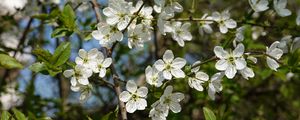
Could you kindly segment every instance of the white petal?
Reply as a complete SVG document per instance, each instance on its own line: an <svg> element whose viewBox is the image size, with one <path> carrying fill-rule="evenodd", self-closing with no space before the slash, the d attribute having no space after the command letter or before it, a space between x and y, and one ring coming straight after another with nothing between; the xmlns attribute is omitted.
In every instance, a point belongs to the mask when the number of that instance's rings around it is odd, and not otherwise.
<svg viewBox="0 0 300 120"><path fill-rule="evenodd" d="M147 105L147 101L144 99L139 99L136 101L137 109L140 110L144 110L145 109Z"/></svg>
<svg viewBox="0 0 300 120"><path fill-rule="evenodd" d="M279 66L279 64L273 59L269 57L266 58L267 62L267 65L273 70L277 71L277 69Z"/></svg>
<svg viewBox="0 0 300 120"><path fill-rule="evenodd" d="M174 57L173 52L170 50L166 50L163 56L163 60L166 62L172 63L170 62L173 61Z"/></svg>
<svg viewBox="0 0 300 120"><path fill-rule="evenodd" d="M84 49L80 49L78 53L78 57L79 56L82 58L86 58L87 57L87 53Z"/></svg>
<svg viewBox="0 0 300 120"><path fill-rule="evenodd" d="M71 80L71 84L72 86L76 86L77 85L77 81L75 77L72 77Z"/></svg>
<svg viewBox="0 0 300 120"><path fill-rule="evenodd" d="M235 49L234 48L233 55L235 57L241 57L243 54L244 53L244 49L245 49L243 44L241 42L240 45L239 43Z"/></svg>
<svg viewBox="0 0 300 120"><path fill-rule="evenodd" d="M148 91L147 87L140 87L137 91L137 95L141 97L146 97L148 93Z"/></svg>
<svg viewBox="0 0 300 120"><path fill-rule="evenodd" d="M208 94L211 99L214 100L215 100L215 94L216 92L212 84L209 84Z"/></svg>
<svg viewBox="0 0 300 120"><path fill-rule="evenodd" d="M221 46L216 46L215 48L214 46L214 51L215 55L219 58L226 58L227 55L228 57L228 52L224 50Z"/></svg>
<svg viewBox="0 0 300 120"><path fill-rule="evenodd" d="M172 5L173 10L176 12L182 12L183 11L183 7L177 2L174 2Z"/></svg>
<svg viewBox="0 0 300 120"><path fill-rule="evenodd" d="M248 77L253 78L255 75L252 69L248 67L247 67L241 71L241 73L244 78L248 80Z"/></svg>
<svg viewBox="0 0 300 120"><path fill-rule="evenodd" d="M173 89L173 87L169 85L169 86L166 87L164 91L163 95L170 95L172 93Z"/></svg>
<svg viewBox="0 0 300 120"><path fill-rule="evenodd" d="M123 91L120 95L119 99L120 97L120 101L125 102L126 102L131 99L132 95L127 91Z"/></svg>
<svg viewBox="0 0 300 120"><path fill-rule="evenodd" d="M132 80L129 80L126 85L126 88L129 92L134 93L137 91L137 87L136 83Z"/></svg>
<svg viewBox="0 0 300 120"><path fill-rule="evenodd" d="M282 49L276 48L269 53L268 54L273 57L277 59L280 59L283 54L283 51L281 50Z"/></svg>
<svg viewBox="0 0 300 120"><path fill-rule="evenodd" d="M219 26L220 32L225 34L226 33L228 32L228 29L224 24L220 24Z"/></svg>
<svg viewBox="0 0 300 120"><path fill-rule="evenodd" d="M105 68L101 68L99 72L99 77L103 78L106 74L106 69Z"/></svg>
<svg viewBox="0 0 300 120"><path fill-rule="evenodd" d="M103 61L102 65L104 65L102 67L106 68L110 66L112 62L112 58L107 58Z"/></svg>
<svg viewBox="0 0 300 120"><path fill-rule="evenodd" d="M245 68L247 63L246 62L244 58L239 58L234 60L235 64L237 70L241 70Z"/></svg>
<svg viewBox="0 0 300 120"><path fill-rule="evenodd" d="M179 113L181 111L181 107L179 103L177 102L171 102L169 107L170 107L171 110L175 113Z"/></svg>
<svg viewBox="0 0 300 120"><path fill-rule="evenodd" d="M227 60L223 59L222 59L218 61L217 62L215 65L216 69L219 70L223 71L227 69L229 65L229 62Z"/></svg>
<svg viewBox="0 0 300 120"><path fill-rule="evenodd" d="M136 105L135 101L131 100L127 102L126 105L126 111L130 113L132 113L136 111L138 106Z"/></svg>
<svg viewBox="0 0 300 120"><path fill-rule="evenodd" d="M68 78L74 75L75 74L73 69L69 69L71 70L65 70L63 74L64 76Z"/></svg>
<svg viewBox="0 0 300 120"><path fill-rule="evenodd" d="M237 26L236 20L235 22L233 19L228 19L230 20L226 20L224 23L227 28L236 28Z"/></svg>
<svg viewBox="0 0 300 120"><path fill-rule="evenodd" d="M97 40L101 40L103 35L100 31L96 30L92 32L93 39L94 38Z"/></svg>
<svg viewBox="0 0 300 120"><path fill-rule="evenodd" d="M163 71L163 77L168 80L171 80L172 78L172 74L168 71Z"/></svg>
<svg viewBox="0 0 300 120"><path fill-rule="evenodd" d="M171 69L171 72L174 77L179 78L184 78L185 77L185 73L180 69Z"/></svg>
<svg viewBox="0 0 300 120"><path fill-rule="evenodd" d="M78 79L78 82L83 85L88 85L89 83L88 79L86 78L82 78Z"/></svg>
<svg viewBox="0 0 300 120"><path fill-rule="evenodd" d="M209 80L209 77L206 73L202 72L197 72L195 76L196 78L200 80L207 81Z"/></svg>
<svg viewBox="0 0 300 120"><path fill-rule="evenodd" d="M160 59L158 60L154 63L154 67L159 71L161 71L165 69L165 64L163 60Z"/></svg>
<svg viewBox="0 0 300 120"><path fill-rule="evenodd" d="M176 92L177 93L173 93L171 96L171 100L175 102L179 102L183 100L184 98L184 94L182 93Z"/></svg>
<svg viewBox="0 0 300 120"><path fill-rule="evenodd" d="M186 62L186 60L182 58L175 58L172 62L171 66L172 66L173 68L180 69L185 66Z"/></svg>
<svg viewBox="0 0 300 120"><path fill-rule="evenodd" d="M235 75L237 71L235 67L232 65L228 66L228 67L225 72L226 77L230 79L232 79Z"/></svg>

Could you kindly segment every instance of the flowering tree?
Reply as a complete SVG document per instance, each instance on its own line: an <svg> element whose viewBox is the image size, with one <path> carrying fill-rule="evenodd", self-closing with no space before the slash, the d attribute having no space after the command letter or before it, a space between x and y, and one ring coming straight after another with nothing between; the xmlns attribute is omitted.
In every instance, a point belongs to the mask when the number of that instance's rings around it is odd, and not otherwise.
<svg viewBox="0 0 300 120"><path fill-rule="evenodd" d="M33 1L19 0L13 1L5 0L0 4L1 38L0 64L3 74L0 82L1 88L1 94L0 99L3 110L14 109L2 113L1 119L67 119L141 119L145 118L154 120L177 119L204 119L208 120L225 119L243 119L247 118L260 119L299 119L299 97L295 92L300 89L299 73L300 69L300 34L300 16L299 7L300 1L272 0L211 1L207 0L104 0L77 0L64 1L56 0L31 0ZM36 89L41 83L37 83L41 75L57 82L56 87L45 85L38 95ZM49 93L42 90L48 88L58 91L59 96L54 95L47 98L41 96ZM31 77L24 90L16 90L25 83L15 81L29 76Z"/></svg>

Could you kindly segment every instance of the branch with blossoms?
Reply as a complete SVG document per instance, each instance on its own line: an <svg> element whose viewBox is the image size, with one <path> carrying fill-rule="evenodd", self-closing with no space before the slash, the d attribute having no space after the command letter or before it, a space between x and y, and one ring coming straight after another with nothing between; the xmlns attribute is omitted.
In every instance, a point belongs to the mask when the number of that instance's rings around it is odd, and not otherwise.
<svg viewBox="0 0 300 120"><path fill-rule="evenodd" d="M270 47L266 47L266 51L251 52L245 53L245 47L243 43L244 37L244 27L237 28L239 24L230 16L229 9L222 12L213 12L211 16L204 14L202 18L196 18L192 17L186 18L174 18L176 13L182 12L183 8L178 2L154 1L154 6L148 6L142 1L138 1L134 3L121 0L109 0L108 7L103 8L103 14L107 17L102 22L97 1L93 0L92 3L98 23L97 30L92 31L92 35L106 51L102 52L95 49L89 51L79 50L78 56L75 61L76 65L74 69L64 71L64 75L71 78L71 89L74 91L80 91L81 95L80 99L83 100L87 99L91 92L92 86L89 82L89 78L94 74L99 74L99 78L106 77L106 70L109 68L111 72L111 77L115 83L113 84L105 80L102 81L109 86L113 87L119 100L119 106L121 113L121 118L125 120L127 116L126 112L133 113L138 110L144 110L148 107L147 96L149 91L146 85L140 86L133 80L126 81L126 90L122 92L119 82L123 82L115 69L113 59L112 55L117 44L127 38L127 44L130 49L134 49L143 48L146 43L152 40L153 29L158 30L160 34L164 36L170 34L173 40L177 42L180 47L184 47L186 42L192 41L193 37L189 30L192 22L196 22L198 26L199 31L203 36L204 32L209 34L213 32L211 25L216 23L221 33L226 35L231 29L235 33L234 37L230 41L234 49L225 48L221 46L215 46L213 50L214 56L202 62L198 61L189 66L184 58L174 57L174 53L170 50L166 50L161 59L159 59L150 66L145 69L145 80L149 86L165 89L163 93L150 107L149 117L153 119L166 119L170 110L174 113L178 113L182 109L180 103L185 97L184 93L178 92L173 92L173 86L168 82L177 79L187 79L188 86L198 91L202 91L207 87L209 96L213 101L215 98L215 94L222 91L222 81L225 77L228 79L233 79L239 74L245 79L253 78L255 74L252 68L248 66L248 62L257 63L257 56L263 56L266 60L267 66L276 72L282 63L280 59L284 53L281 47L281 42L277 41L273 43ZM262 0L259 2L249 1L253 11L247 16L251 16L254 12L261 12L268 9L268 0ZM200 69L200 66L216 60L215 68L219 71L210 77L207 73ZM289 10L277 4L277 0L274 0L274 8L278 15L283 17L290 15ZM254 25L247 22L242 24ZM287 2L284 0L279 0L278 2ZM156 17L152 16L155 11ZM204 86L206 82L208 85Z"/></svg>
<svg viewBox="0 0 300 120"><path fill-rule="evenodd" d="M221 100L228 91L232 92L226 83L240 79L258 79L262 76L256 69L268 70L274 76L282 72L297 73L300 69L299 57L300 37L296 37L300 21L300 10L295 17L286 0L248 0L248 2L241 2L242 5L246 4L249 9L244 9L244 13L233 7L219 11L211 11L214 6L207 10L199 11L198 5L205 6L211 1L197 1L157 0L150 1L142 0L133 1L119 0L108 0L107 5L95 0L75 2L69 1L63 7L50 1L40 0L42 15L31 15L28 23L17 46L10 47L10 44L0 43L1 50L0 55L10 57L1 61L0 67L7 65L7 61L13 61L19 52L36 55L35 63L30 66L30 70L36 73L41 73L61 79L63 77L58 77L61 73L70 80L70 87L72 91L80 93L79 101L83 103L96 93L102 102L106 100L105 96L97 88L107 88L112 94L114 99L109 99L110 105L117 109L109 114L114 114L120 116L113 116L123 120L136 119L145 115L154 120L164 120L178 113L183 112L194 114L185 104L195 100L198 92L210 100ZM43 41L35 42L26 39L31 35L35 38L35 32L40 33L44 28L43 24L48 24L53 30L51 37L56 39L56 48L53 53L43 48ZM23 9L21 7L3 2L0 6L0 20L12 18L2 16L9 15L16 15L17 9ZM71 40L73 34L77 35L79 43L74 62L68 59L72 57ZM82 49L85 40L95 40L100 43L89 49ZM212 111L208 112L207 107L203 108L204 117L214 116ZM87 14L81 11L85 8L93 12L90 19L86 19ZM22 51L26 43L32 45L32 52ZM11 34L1 35L0 40L10 38ZM199 100L196 104L202 106L208 102ZM279 22L288 19L297 20L292 22ZM189 11L181 5L191 5ZM282 34L284 35L281 40L276 40ZM10 72L6 72L4 78L8 76ZM254 94L257 92L249 92L245 94ZM182 54L188 50L190 54ZM269 83L264 81L263 86ZM3 4L8 4L5 9ZM196 51L196 55L190 51ZM250 85L253 81L247 81ZM279 87L277 82L275 89ZM62 113L66 112L63 107ZM144 114L139 116L138 112ZM46 35L41 34L42 38ZM3 27L1 31L7 28ZM270 91L266 89L261 91Z"/></svg>

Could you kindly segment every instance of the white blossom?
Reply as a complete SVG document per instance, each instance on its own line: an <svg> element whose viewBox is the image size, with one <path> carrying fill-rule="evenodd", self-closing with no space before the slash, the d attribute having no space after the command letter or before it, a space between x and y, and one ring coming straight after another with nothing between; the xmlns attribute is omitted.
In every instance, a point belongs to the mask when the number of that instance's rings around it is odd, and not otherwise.
<svg viewBox="0 0 300 120"><path fill-rule="evenodd" d="M92 86L91 84L84 85L78 84L74 85L76 86L71 86L71 90L75 92L80 92L80 96L79 100L82 102L86 100L91 96L93 87Z"/></svg>
<svg viewBox="0 0 300 120"><path fill-rule="evenodd" d="M152 12L153 12L153 8L151 7L142 7L143 1L142 2L141 0L137 2L136 6L133 10L132 12L134 13L138 12L139 9L141 8L141 9L138 14L136 18L134 18L138 20L137 21L144 25L148 27L150 27L153 19Z"/></svg>
<svg viewBox="0 0 300 120"><path fill-rule="evenodd" d="M298 10L297 14L296 23L299 27L300 25L300 10Z"/></svg>
<svg viewBox="0 0 300 120"><path fill-rule="evenodd" d="M99 77L104 77L106 74L106 69L110 66L112 62L112 58L105 58L103 54L100 52L99 52L98 56L97 56L95 61L95 65L94 66L96 67L92 67L93 72L98 73L99 73Z"/></svg>
<svg viewBox="0 0 300 120"><path fill-rule="evenodd" d="M253 40L257 40L260 36L266 36L267 35L267 31L265 31L263 27L255 26L254 26L251 28L252 32L252 38Z"/></svg>
<svg viewBox="0 0 300 120"><path fill-rule="evenodd" d="M208 87L208 93L209 97L213 100L215 100L215 93L218 92L222 91L223 88L221 82L224 75L224 73L220 72L215 74L211 77Z"/></svg>
<svg viewBox="0 0 300 120"><path fill-rule="evenodd" d="M97 40L99 40L99 44L104 47L110 48L113 44L114 42L118 41L122 41L123 39L123 33L117 29L117 27L109 25L105 23L99 23L97 26L97 30L95 30L92 32L92 36Z"/></svg>
<svg viewBox="0 0 300 120"><path fill-rule="evenodd" d="M149 41L151 39L151 35L147 29L148 28L145 28L143 24L139 24L137 25L133 24L128 27L128 46L131 50L134 47L138 48L142 48L144 46L144 42Z"/></svg>
<svg viewBox="0 0 300 120"><path fill-rule="evenodd" d="M83 49L80 49L78 53L78 57L76 57L75 62L77 65L81 65L87 68L92 69L94 66L95 68L96 61L95 61L97 56L99 55L99 50L98 52L97 48L94 48L88 51L88 52Z"/></svg>
<svg viewBox="0 0 300 120"><path fill-rule="evenodd" d="M157 60L154 64L155 68L159 71L162 71L165 79L170 80L172 79L172 75L176 78L183 78L185 77L185 73L181 70L185 65L186 64L186 60L178 57L174 59L174 56L172 51L170 50L166 50L163 56L163 59L161 59Z"/></svg>
<svg viewBox="0 0 300 120"><path fill-rule="evenodd" d="M269 9L268 4L269 4L268 0L248 0L250 5L255 12L261 12L266 10Z"/></svg>
<svg viewBox="0 0 300 120"><path fill-rule="evenodd" d="M192 36L188 29L191 25L190 23L186 23L182 24L181 22L172 22L171 24L167 24L165 28L166 30L166 32L170 32L172 34L172 38L179 44L179 46L183 47L184 45L184 41L188 41L192 40Z"/></svg>
<svg viewBox="0 0 300 120"><path fill-rule="evenodd" d="M147 83L156 87L160 87L161 86L164 79L162 72L160 72L154 67L148 66L145 71L145 74Z"/></svg>
<svg viewBox="0 0 300 120"><path fill-rule="evenodd" d="M279 66L279 65L276 60L279 60L283 54L283 50L282 50L279 48L278 47L280 43L279 41L275 41L274 44L273 42L269 48L267 46L266 49L266 54L268 55L266 59L267 61L267 65L273 70L277 71L277 69ZM272 57L268 57L271 56L273 57L271 58Z"/></svg>
<svg viewBox="0 0 300 120"><path fill-rule="evenodd" d="M199 71L195 73L195 76L191 77L188 78L188 83L190 87L195 89L199 91L203 91L203 87L202 84L203 84L207 81L209 80L209 76L205 73L201 71Z"/></svg>
<svg viewBox="0 0 300 120"><path fill-rule="evenodd" d="M0 101L2 106L2 110L8 110L14 107L18 106L22 104L24 100L24 98L21 94L20 92L16 91L14 87L15 87L15 84L12 85L14 86L8 86L8 84L5 88L7 89L5 91L1 91L0 97Z"/></svg>
<svg viewBox="0 0 300 120"><path fill-rule="evenodd" d="M184 99L184 94L179 92L173 93L172 94L173 88L172 86L167 86L166 89L165 89L163 94L160 98L160 100L159 100L161 105L165 106L173 112L175 113L179 113L181 111L181 107L179 103L181 101Z"/></svg>
<svg viewBox="0 0 300 120"><path fill-rule="evenodd" d="M244 51L244 45L240 43L241 44L238 44L236 48L231 52L231 51L229 52L225 51L221 46L217 46L214 48L214 52L215 54L219 59L215 65L216 69L221 71L225 71L225 74L227 78L232 79L235 75L237 72L237 70L241 70L245 68L247 63L243 57Z"/></svg>
<svg viewBox="0 0 300 120"><path fill-rule="evenodd" d="M72 86L76 86L78 83L84 85L88 85L89 83L88 77L89 78L91 75L92 77L92 71L91 69L87 69L87 68L81 65L76 65L74 69L71 69L64 71L63 75L68 78L71 78L71 84Z"/></svg>
<svg viewBox="0 0 300 120"><path fill-rule="evenodd" d="M165 27L167 27L166 24L171 24L166 20L173 18L175 14L175 12L181 12L183 11L183 7L178 3L177 2L173 2L173 4L163 7L162 7L160 12L158 13L160 13L157 20L157 25L159 29L158 29L161 34L166 35L166 32ZM162 2L163 2L163 6L164 5L164 1L159 1Z"/></svg>
<svg viewBox="0 0 300 120"><path fill-rule="evenodd" d="M243 69L238 71L242 76L244 78L248 80L249 78L253 78L255 75L252 69L248 67L246 67Z"/></svg>
<svg viewBox="0 0 300 120"><path fill-rule="evenodd" d="M205 14L200 18L205 21L200 21L198 24L198 30L200 34L200 35L204 35L204 33L211 34L213 31L210 25L211 23L212 25L213 21L209 21L213 19L209 16L206 16L209 14Z"/></svg>
<svg viewBox="0 0 300 120"><path fill-rule="evenodd" d="M147 104L146 97L148 93L148 91L147 87L139 87L138 89L136 84L133 80L129 80L126 85L126 87L127 91L123 91L120 95L119 99L123 102L126 102L126 108L127 112L132 113L136 111L137 110L144 110L146 108Z"/></svg>
<svg viewBox="0 0 300 120"><path fill-rule="evenodd" d="M221 12L223 13L215 12L212 14L212 19L218 23L219 27L221 33L227 33L228 31L228 29L232 29L237 27L237 24L235 20L234 22L234 20L230 18L230 14L228 10L224 10L226 11Z"/></svg>
<svg viewBox="0 0 300 120"><path fill-rule="evenodd" d="M0 16L5 15L12 15L16 13L19 9L23 9L27 3L29 1L25 0L2 0L0 3Z"/></svg>
<svg viewBox="0 0 300 120"><path fill-rule="evenodd" d="M236 46L237 42L242 42L244 39L244 35L245 27L243 26L238 28L237 28L234 40L233 41L234 46Z"/></svg>
<svg viewBox="0 0 300 120"><path fill-rule="evenodd" d="M289 47L291 44L293 40L292 41L292 36L290 35L286 35L288 36L284 36L280 41L280 45L279 43L278 48L282 49L283 51L283 53L288 53L289 51Z"/></svg>
<svg viewBox="0 0 300 120"><path fill-rule="evenodd" d="M291 11L286 8L287 2L287 0L273 0L274 6L274 8L277 14L282 17L290 16L291 15Z"/></svg>
<svg viewBox="0 0 300 120"><path fill-rule="evenodd" d="M149 117L153 118L151 119L154 120L165 120L169 113L169 108L172 112L176 113L179 113L181 111L181 107L179 102L183 100L184 98L184 94L179 92L172 93L173 89L173 87L171 86L167 86L163 94L158 101L157 101L151 105L152 109L150 110Z"/></svg>
<svg viewBox="0 0 300 120"><path fill-rule="evenodd" d="M131 11L133 8L132 4L130 1L129 3L123 0L109 0L109 6L103 9L103 13L106 17L107 16L106 22L110 25L116 25L119 30L124 30L129 23L131 19L132 14Z"/></svg>

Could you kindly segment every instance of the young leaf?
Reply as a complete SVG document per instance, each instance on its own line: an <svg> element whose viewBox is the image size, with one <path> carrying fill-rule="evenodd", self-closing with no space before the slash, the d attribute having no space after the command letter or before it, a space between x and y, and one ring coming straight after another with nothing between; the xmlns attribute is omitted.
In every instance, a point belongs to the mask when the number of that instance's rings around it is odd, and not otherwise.
<svg viewBox="0 0 300 120"><path fill-rule="evenodd" d="M23 113L18 110L14 108L13 107L13 112L17 120L27 120L27 119Z"/></svg>
<svg viewBox="0 0 300 120"><path fill-rule="evenodd" d="M71 35L72 32L69 31L68 28L57 28L52 32L51 37L54 38L62 37Z"/></svg>
<svg viewBox="0 0 300 120"><path fill-rule="evenodd" d="M8 69L13 69L17 68L18 69L22 69L23 67L23 65L18 61L14 58L6 54L0 53L0 59L1 57L0 63L0 67L2 67Z"/></svg>
<svg viewBox="0 0 300 120"><path fill-rule="evenodd" d="M71 46L69 42L65 42L63 43L62 43L58 46L53 55L51 59L51 63L55 64L53 65L55 66L59 66L63 64L67 61L68 61L69 58L71 53Z"/></svg>
<svg viewBox="0 0 300 120"><path fill-rule="evenodd" d="M1 120L10 120L11 116L11 114L9 112L5 111L4 110L1 114Z"/></svg>
<svg viewBox="0 0 300 120"><path fill-rule="evenodd" d="M48 63L52 55L48 50L45 50L41 48L38 48L32 51L35 56L36 54L38 61L39 61Z"/></svg>
<svg viewBox="0 0 300 120"><path fill-rule="evenodd" d="M36 72L36 73L46 70L45 64L43 63L38 62L33 64L29 67L30 70Z"/></svg>
<svg viewBox="0 0 300 120"><path fill-rule="evenodd" d="M69 27L69 31L70 31L74 30L76 26L75 22L76 16L75 18L75 14L73 9L68 3L64 8L62 12L61 19L64 24L68 29Z"/></svg>
<svg viewBox="0 0 300 120"><path fill-rule="evenodd" d="M215 115L209 108L205 107L203 107L204 114L205 118L205 120L216 120L216 116Z"/></svg>

